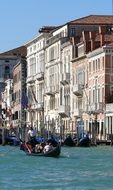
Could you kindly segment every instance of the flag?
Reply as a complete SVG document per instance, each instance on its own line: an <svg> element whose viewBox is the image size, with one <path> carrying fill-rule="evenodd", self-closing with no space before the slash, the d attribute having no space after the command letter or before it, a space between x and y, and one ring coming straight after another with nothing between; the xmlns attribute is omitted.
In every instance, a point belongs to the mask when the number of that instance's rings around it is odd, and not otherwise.
<svg viewBox="0 0 113 190"><path fill-rule="evenodd" d="M22 92L21 101L22 108L27 108L28 106L28 98L25 92Z"/></svg>
<svg viewBox="0 0 113 190"><path fill-rule="evenodd" d="M34 99L37 104L37 101L35 93L32 87L31 86L31 91Z"/></svg>
<svg viewBox="0 0 113 190"><path fill-rule="evenodd" d="M34 102L33 96L32 93L30 86L28 89L28 105L32 105Z"/></svg>

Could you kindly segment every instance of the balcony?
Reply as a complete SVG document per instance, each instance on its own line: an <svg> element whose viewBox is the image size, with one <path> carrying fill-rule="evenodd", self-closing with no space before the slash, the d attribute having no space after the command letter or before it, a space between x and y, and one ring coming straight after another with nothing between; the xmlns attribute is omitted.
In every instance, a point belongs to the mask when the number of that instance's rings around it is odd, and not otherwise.
<svg viewBox="0 0 113 190"><path fill-rule="evenodd" d="M104 111L104 103L102 102L97 102L99 103L95 103L88 105L88 114L97 114L105 112Z"/></svg>
<svg viewBox="0 0 113 190"><path fill-rule="evenodd" d="M81 117L83 112L83 109L74 109L74 114L72 114L76 117Z"/></svg>
<svg viewBox="0 0 113 190"><path fill-rule="evenodd" d="M20 120L18 119L14 120L12 120L12 123L14 127L18 127L19 123L20 125Z"/></svg>
<svg viewBox="0 0 113 190"><path fill-rule="evenodd" d="M55 94L55 87L54 86L50 86L49 88L48 86L45 90L45 94L47 95L52 96Z"/></svg>
<svg viewBox="0 0 113 190"><path fill-rule="evenodd" d="M55 85L54 90L55 93L58 93L59 91L59 85Z"/></svg>
<svg viewBox="0 0 113 190"><path fill-rule="evenodd" d="M85 104L84 109L83 107L83 112L88 113L88 115L91 109L89 104Z"/></svg>
<svg viewBox="0 0 113 190"><path fill-rule="evenodd" d="M82 97L83 95L83 90L80 84L75 84L73 87L73 94L77 95L75 96Z"/></svg>
<svg viewBox="0 0 113 190"><path fill-rule="evenodd" d="M39 111L43 111L44 109L44 103L42 102L37 104L36 105L36 109Z"/></svg>
<svg viewBox="0 0 113 190"><path fill-rule="evenodd" d="M36 110L36 104L32 103L34 104L31 104L30 110Z"/></svg>
<svg viewBox="0 0 113 190"><path fill-rule="evenodd" d="M62 105L60 105L59 110L59 116L60 114L62 118L67 117L69 117L70 113L70 106Z"/></svg>
<svg viewBox="0 0 113 190"><path fill-rule="evenodd" d="M61 39L66 37L66 33L62 33L64 34L60 33L54 36L51 36L46 42L47 47L48 46L56 42Z"/></svg>
<svg viewBox="0 0 113 190"><path fill-rule="evenodd" d="M60 82L64 85L71 83L70 82L70 73L65 73L61 75L61 81Z"/></svg>
<svg viewBox="0 0 113 190"><path fill-rule="evenodd" d="M113 113L113 103L108 103L110 104L106 104L106 113Z"/></svg>
<svg viewBox="0 0 113 190"><path fill-rule="evenodd" d="M96 106L97 111L101 113L104 112L104 103L103 102L99 102L98 104L97 102L97 108Z"/></svg>
<svg viewBox="0 0 113 190"><path fill-rule="evenodd" d="M33 83L35 81L34 76L28 76L27 79L27 83Z"/></svg>
<svg viewBox="0 0 113 190"><path fill-rule="evenodd" d="M43 80L44 78L44 72L39 72L41 73L37 73L35 76L35 79L39 81Z"/></svg>

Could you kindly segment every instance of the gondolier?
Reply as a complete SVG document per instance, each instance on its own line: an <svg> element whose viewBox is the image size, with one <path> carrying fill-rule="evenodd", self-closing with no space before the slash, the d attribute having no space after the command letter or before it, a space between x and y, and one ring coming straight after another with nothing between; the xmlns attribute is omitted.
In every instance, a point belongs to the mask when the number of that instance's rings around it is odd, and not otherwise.
<svg viewBox="0 0 113 190"><path fill-rule="evenodd" d="M28 131L28 140L32 146L33 148L35 146L36 142L36 133L35 129L31 126L29 130Z"/></svg>

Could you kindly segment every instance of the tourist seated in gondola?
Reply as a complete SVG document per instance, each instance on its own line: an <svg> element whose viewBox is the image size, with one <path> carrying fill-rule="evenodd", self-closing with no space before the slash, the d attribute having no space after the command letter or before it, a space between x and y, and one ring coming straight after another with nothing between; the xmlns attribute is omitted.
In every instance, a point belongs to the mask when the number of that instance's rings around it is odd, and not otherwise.
<svg viewBox="0 0 113 190"><path fill-rule="evenodd" d="M41 144L36 144L35 147L35 153L42 153L44 148L44 143L39 143Z"/></svg>
<svg viewBox="0 0 113 190"><path fill-rule="evenodd" d="M43 152L45 153L51 151L53 148L52 144L49 142L48 144L48 141L44 147Z"/></svg>

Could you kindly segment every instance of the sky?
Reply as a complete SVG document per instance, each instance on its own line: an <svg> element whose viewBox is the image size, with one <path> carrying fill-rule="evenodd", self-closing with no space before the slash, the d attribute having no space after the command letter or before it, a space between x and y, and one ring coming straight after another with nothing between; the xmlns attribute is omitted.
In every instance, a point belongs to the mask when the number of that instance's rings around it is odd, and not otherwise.
<svg viewBox="0 0 113 190"><path fill-rule="evenodd" d="M72 20L73 20L90 15L112 15L113 13L113 0L0 0L0 53L3 52L13 49L26 44L27 42L31 40L38 35L38 31L41 27L46 26L56 26L64 24Z"/></svg>

